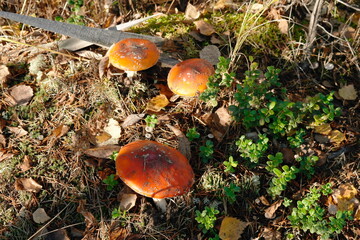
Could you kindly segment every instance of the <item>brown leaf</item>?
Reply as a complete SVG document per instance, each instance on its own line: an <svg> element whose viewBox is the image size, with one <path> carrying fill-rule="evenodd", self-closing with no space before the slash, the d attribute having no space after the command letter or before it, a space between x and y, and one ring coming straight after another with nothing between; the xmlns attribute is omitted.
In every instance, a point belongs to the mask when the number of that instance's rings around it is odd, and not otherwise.
<svg viewBox="0 0 360 240"><path fill-rule="evenodd" d="M219 62L219 58L221 55L220 51L218 47L214 45L209 45L207 46L206 46L201 50L199 54L200 54L200 58L206 60L212 64L215 65Z"/></svg>
<svg viewBox="0 0 360 240"><path fill-rule="evenodd" d="M208 23L203 20L199 20L194 22L195 25L197 30L202 34L206 36L209 36L216 32L214 28L211 24Z"/></svg>
<svg viewBox="0 0 360 240"><path fill-rule="evenodd" d="M230 125L232 121L232 118L227 109L228 108L222 107L221 107L215 111L216 112L212 114L210 125L209 123L210 129L213 134L218 141L220 141L222 140Z"/></svg>
<svg viewBox="0 0 360 240"><path fill-rule="evenodd" d="M260 202L266 206L269 206L270 204L268 200L267 200L265 196L264 197L263 195L259 197Z"/></svg>
<svg viewBox="0 0 360 240"><path fill-rule="evenodd" d="M356 89L355 89L353 84L352 84L345 86L340 89L339 90L338 92L341 98L343 98L345 100L356 100L357 98L357 93Z"/></svg>
<svg viewBox="0 0 360 240"><path fill-rule="evenodd" d="M275 218L276 214L275 215L276 210L280 207L283 201L284 200L279 200L275 202L271 205L271 206L265 209L265 216L267 219L271 219Z"/></svg>
<svg viewBox="0 0 360 240"><path fill-rule="evenodd" d="M119 195L120 200L121 198L119 208L124 211L124 210L127 211L134 207L137 199L137 195L134 193L121 193L120 197Z"/></svg>
<svg viewBox="0 0 360 240"><path fill-rule="evenodd" d="M315 132L321 134L326 135L331 134L329 133L333 130L332 129L330 124L321 124L323 125L315 126Z"/></svg>
<svg viewBox="0 0 360 240"><path fill-rule="evenodd" d="M2 134L0 134L0 147L3 148L6 146L6 139L4 135Z"/></svg>
<svg viewBox="0 0 360 240"><path fill-rule="evenodd" d="M6 65L0 65L0 84L2 85L6 83L7 79L10 74L10 73Z"/></svg>
<svg viewBox="0 0 360 240"><path fill-rule="evenodd" d="M76 51L76 54L80 56L85 58L90 59L102 60L103 58L104 57L100 54L92 51L86 50L82 50L80 51Z"/></svg>
<svg viewBox="0 0 360 240"><path fill-rule="evenodd" d="M69 126L67 126L63 124L60 125L54 129L51 135L52 137L59 138L65 135L69 130Z"/></svg>
<svg viewBox="0 0 360 240"><path fill-rule="evenodd" d="M261 237L265 239L266 240L275 240L282 239L281 233L280 232L270 228L265 227L261 235Z"/></svg>
<svg viewBox="0 0 360 240"><path fill-rule="evenodd" d="M111 135L106 132L104 132L96 136L96 144L102 145L100 144L102 144L108 140L111 139Z"/></svg>
<svg viewBox="0 0 360 240"><path fill-rule="evenodd" d="M110 57L106 56L104 57L100 60L98 68L99 70L99 78L101 79L107 71L109 67L109 58Z"/></svg>
<svg viewBox="0 0 360 240"><path fill-rule="evenodd" d="M98 223L96 219L93 215L93 214L86 210L85 207L85 200L80 200L79 202L79 206L77 208L77 212L83 215L85 219L87 229L88 228L89 228L97 225Z"/></svg>
<svg viewBox="0 0 360 240"><path fill-rule="evenodd" d="M23 162L20 166L21 171L24 172L30 169L32 164L32 162L28 155L25 155L23 161Z"/></svg>
<svg viewBox="0 0 360 240"><path fill-rule="evenodd" d="M360 221L360 205L359 205L356 210L354 216L354 220L358 221L359 219Z"/></svg>
<svg viewBox="0 0 360 240"><path fill-rule="evenodd" d="M334 130L330 132L329 137L329 138L331 142L339 144L340 143L346 139L345 134L341 132L338 130Z"/></svg>
<svg viewBox="0 0 360 240"><path fill-rule="evenodd" d="M231 217L225 217L222 221L219 234L219 237L224 240L236 240L240 238L244 230L249 224L248 222L244 222L239 220L239 219Z"/></svg>
<svg viewBox="0 0 360 240"><path fill-rule="evenodd" d="M132 114L128 115L121 125L124 129L125 128L129 126L133 125L138 122L145 117L145 114Z"/></svg>
<svg viewBox="0 0 360 240"><path fill-rule="evenodd" d="M17 105L26 105L32 99L33 95L33 90L30 86L24 85L16 85L10 89L10 94L11 96L15 101Z"/></svg>
<svg viewBox="0 0 360 240"><path fill-rule="evenodd" d="M177 128L169 124L166 124L167 127L174 132L174 133L177 137L179 141L179 150L187 159L191 159L191 151L190 142L187 138L183 132L182 132Z"/></svg>
<svg viewBox="0 0 360 240"><path fill-rule="evenodd" d="M119 227L113 230L110 230L110 240L119 240L128 239L127 237L128 233L126 229L124 228Z"/></svg>
<svg viewBox="0 0 360 240"><path fill-rule="evenodd" d="M47 214L44 209L45 208L39 208L34 212L33 212L32 216L35 223L44 223L51 219Z"/></svg>
<svg viewBox="0 0 360 240"><path fill-rule="evenodd" d="M189 19L194 20L200 17L201 14L199 10L193 5L189 2L188 3L185 11L185 15L184 15L186 19Z"/></svg>
<svg viewBox="0 0 360 240"><path fill-rule="evenodd" d="M170 103L166 96L162 94L159 95L151 99L148 103L146 109L154 112L158 112L163 108L165 107Z"/></svg>
<svg viewBox="0 0 360 240"><path fill-rule="evenodd" d="M6 127L18 138L22 137L28 134L28 132L21 127L8 127L10 126Z"/></svg>
<svg viewBox="0 0 360 240"><path fill-rule="evenodd" d="M11 158L15 155L11 153L6 153L6 150L0 150L0 162L6 159Z"/></svg>
<svg viewBox="0 0 360 240"><path fill-rule="evenodd" d="M161 84L155 84L155 87L160 90L160 94L161 94L165 95L168 99L172 97L174 94L169 88L167 85Z"/></svg>
<svg viewBox="0 0 360 240"><path fill-rule="evenodd" d="M288 34L289 25L287 20L283 19L280 13L280 9L272 8L271 9L269 15L272 15L273 19L278 20L278 27L281 33L286 34Z"/></svg>
<svg viewBox="0 0 360 240"><path fill-rule="evenodd" d="M109 159L113 152L117 152L119 151L121 147L117 145L104 145L106 146L102 146L94 148L86 149L84 152L85 154L89 156L98 158L102 158L106 159L107 158Z"/></svg>
<svg viewBox="0 0 360 240"><path fill-rule="evenodd" d="M36 181L31 178L19 178L15 180L15 186L14 186L16 190L25 190L25 191L37 193L38 192L42 189L42 186L36 182Z"/></svg>

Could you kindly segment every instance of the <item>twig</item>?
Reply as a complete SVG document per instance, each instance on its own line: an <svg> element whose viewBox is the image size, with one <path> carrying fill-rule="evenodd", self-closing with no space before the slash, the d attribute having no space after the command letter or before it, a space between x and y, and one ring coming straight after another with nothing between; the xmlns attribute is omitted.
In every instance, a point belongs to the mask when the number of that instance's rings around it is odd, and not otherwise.
<svg viewBox="0 0 360 240"><path fill-rule="evenodd" d="M337 0L334 2L338 2L344 5L345 6L350 8L356 11L359 11L360 13L360 8L358 8L347 3L341 0Z"/></svg>
<svg viewBox="0 0 360 240"><path fill-rule="evenodd" d="M314 7L314 8L310 17L309 30L305 48L306 50L305 58L308 58L309 54L310 54L312 45L315 40L317 31L317 25L321 10L321 9L323 5L323 0L316 0Z"/></svg>

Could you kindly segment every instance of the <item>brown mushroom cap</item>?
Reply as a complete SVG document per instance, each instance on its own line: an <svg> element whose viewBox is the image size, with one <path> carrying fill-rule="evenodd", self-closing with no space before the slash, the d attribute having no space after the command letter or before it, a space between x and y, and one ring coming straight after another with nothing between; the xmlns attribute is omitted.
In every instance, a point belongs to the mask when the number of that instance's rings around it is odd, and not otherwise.
<svg viewBox="0 0 360 240"><path fill-rule="evenodd" d="M188 159L177 150L168 146L157 142L146 140L140 140L128 144L121 148L116 159L116 167L117 175L131 188L136 192L147 197L158 198L166 198L181 195L189 191L190 188L194 182L194 173L188 161Z"/></svg>
<svg viewBox="0 0 360 240"><path fill-rule="evenodd" d="M209 77L215 73L214 67L208 61L198 58L186 60L175 65L170 71L167 79L168 85L171 91L181 96L195 96L199 92L203 92L207 88L207 84Z"/></svg>
<svg viewBox="0 0 360 240"><path fill-rule="evenodd" d="M125 71L139 71L147 69L155 65L160 57L160 53L155 44L148 40L132 38L127 38L129 39L124 39L118 42L111 47L109 51L109 62L115 67Z"/></svg>

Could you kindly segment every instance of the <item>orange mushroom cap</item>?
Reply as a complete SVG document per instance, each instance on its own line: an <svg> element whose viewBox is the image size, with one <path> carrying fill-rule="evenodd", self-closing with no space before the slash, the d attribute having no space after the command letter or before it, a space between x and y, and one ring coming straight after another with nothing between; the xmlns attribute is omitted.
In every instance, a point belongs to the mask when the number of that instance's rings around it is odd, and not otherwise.
<svg viewBox="0 0 360 240"><path fill-rule="evenodd" d="M207 84L209 77L215 73L214 67L208 61L198 58L186 60L175 65L170 71L167 79L168 85L171 91L181 96L195 96L199 92L203 92L207 88Z"/></svg>
<svg viewBox="0 0 360 240"><path fill-rule="evenodd" d="M129 39L124 39L118 42L111 47L109 51L109 62L115 67L125 71L139 71L147 69L155 65L160 57L160 53L155 44L148 40L144 39L128 38Z"/></svg>
<svg viewBox="0 0 360 240"><path fill-rule="evenodd" d="M177 150L168 146L157 142L146 140L140 140L128 144L121 148L116 159L116 168L117 174L131 189L140 194L149 197L161 199L181 195L189 191L194 182L194 173L186 157Z"/></svg>

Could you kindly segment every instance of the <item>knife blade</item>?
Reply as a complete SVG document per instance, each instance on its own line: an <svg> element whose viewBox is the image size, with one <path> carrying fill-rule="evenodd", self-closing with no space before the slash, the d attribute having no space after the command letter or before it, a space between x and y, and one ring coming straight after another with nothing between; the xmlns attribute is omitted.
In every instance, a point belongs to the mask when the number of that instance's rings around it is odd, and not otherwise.
<svg viewBox="0 0 360 240"><path fill-rule="evenodd" d="M50 31L90 42L104 46L110 47L114 43L126 38L138 38L150 40L160 47L165 40L159 37L139 34L119 31L114 31L105 29L83 26L61 22L40 18L33 17L4 11L0 11L0 17L1 17L19 22Z"/></svg>
<svg viewBox="0 0 360 240"><path fill-rule="evenodd" d="M89 27L66 23L51 20L23 15L4 11L0 11L0 17L19 22L46 30L64 35L82 40L96 44L102 46L110 47L113 44L123 39L128 38L138 38L145 39L149 40L153 42L160 48L164 42L164 38L127 32L109 30L105 29ZM170 67L170 68L179 62L178 60L171 57L167 53L162 52L160 58L163 67Z"/></svg>

